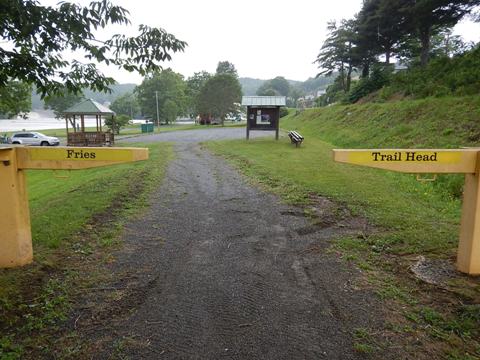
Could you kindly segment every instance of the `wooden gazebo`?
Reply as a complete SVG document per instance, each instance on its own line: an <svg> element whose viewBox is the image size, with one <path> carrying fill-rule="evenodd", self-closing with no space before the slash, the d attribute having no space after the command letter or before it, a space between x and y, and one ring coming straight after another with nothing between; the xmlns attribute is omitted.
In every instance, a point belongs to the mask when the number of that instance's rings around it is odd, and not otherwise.
<svg viewBox="0 0 480 360"><path fill-rule="evenodd" d="M64 111L63 114L65 116L67 137L67 146L112 146L114 143L114 135L113 130L102 131L102 116L115 116L115 112L91 99L87 99ZM85 117L95 117L96 121L96 131L85 131ZM71 128L68 126L70 122Z"/></svg>

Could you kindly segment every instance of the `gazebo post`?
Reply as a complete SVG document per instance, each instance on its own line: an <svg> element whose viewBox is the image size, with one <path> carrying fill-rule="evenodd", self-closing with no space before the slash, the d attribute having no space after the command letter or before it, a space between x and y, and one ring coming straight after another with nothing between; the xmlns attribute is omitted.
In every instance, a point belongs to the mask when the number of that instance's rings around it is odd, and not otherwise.
<svg viewBox="0 0 480 360"><path fill-rule="evenodd" d="M102 124L101 115L99 115L99 122L100 128L100 132L102 132Z"/></svg>
<svg viewBox="0 0 480 360"><path fill-rule="evenodd" d="M84 133L85 133L85 129L84 116L83 114L80 115L81 121L81 132Z"/></svg>

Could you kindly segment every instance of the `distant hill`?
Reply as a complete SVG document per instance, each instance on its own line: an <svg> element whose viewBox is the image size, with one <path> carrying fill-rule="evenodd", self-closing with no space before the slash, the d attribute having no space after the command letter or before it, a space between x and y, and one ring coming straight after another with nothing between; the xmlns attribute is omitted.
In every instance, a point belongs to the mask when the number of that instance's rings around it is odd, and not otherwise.
<svg viewBox="0 0 480 360"><path fill-rule="evenodd" d="M131 91L132 93L137 84L117 84L111 86L113 92L109 93L94 92L87 89L83 92L86 98L91 98L99 103L112 102L118 97ZM304 82L295 80L288 80L292 87L298 88L308 94L313 93L321 89L324 89L333 82L333 77L319 77L318 79L310 78ZM255 95L258 88L267 80L243 77L238 79L242 87L243 94L249 96ZM43 102L35 90L32 93L32 110L44 110Z"/></svg>
<svg viewBox="0 0 480 360"><path fill-rule="evenodd" d="M315 93L319 90L327 89L325 88L333 82L335 76L327 77L322 77L316 78L310 78L305 81L289 80L287 79L291 86L299 89L303 91L308 94L311 93ZM256 95L256 92L261 85L268 80L256 79L247 77L239 78L239 80L242 87L243 94L247 96L251 96Z"/></svg>
<svg viewBox="0 0 480 360"><path fill-rule="evenodd" d="M108 93L95 92L88 89L84 90L84 94L86 98L90 98L102 104L106 102L112 102L118 97L126 93L133 91L137 84L116 84L111 86L112 92ZM32 110L38 110L43 109L43 102L35 90L32 93Z"/></svg>
<svg viewBox="0 0 480 360"><path fill-rule="evenodd" d="M300 88L307 93L316 92L316 91L326 89L329 85L333 83L335 76L328 76L330 77L320 76L322 77L314 78L310 78L303 82L299 85Z"/></svg>
<svg viewBox="0 0 480 360"><path fill-rule="evenodd" d="M255 78L243 77L244 78L239 78L239 81L242 87L243 95L247 96L251 96L255 95L257 90L266 80L256 79Z"/></svg>

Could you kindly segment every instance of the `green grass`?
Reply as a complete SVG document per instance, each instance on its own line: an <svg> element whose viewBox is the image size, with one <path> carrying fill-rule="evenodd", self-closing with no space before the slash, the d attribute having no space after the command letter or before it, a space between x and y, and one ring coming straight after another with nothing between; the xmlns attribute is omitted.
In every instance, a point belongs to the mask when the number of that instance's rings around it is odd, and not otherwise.
<svg viewBox="0 0 480 360"><path fill-rule="evenodd" d="M51 247L57 247L61 245L62 240L79 230L90 219L92 215L104 211L115 201L131 190L136 191L134 182L141 183L157 175L153 172L162 168L171 151L170 147L160 144L147 145L150 149L150 157L149 161L83 170L72 171L32 170L27 172L27 179L31 217L33 244ZM139 188L137 195L141 195L142 189Z"/></svg>
<svg viewBox="0 0 480 360"><path fill-rule="evenodd" d="M229 160L253 181L268 190L278 194L287 202L300 205L312 202L315 194L324 196L349 209L351 214L366 217L376 230L359 236L344 236L333 240L332 249L346 261L353 261L368 275L368 282L380 299L392 306L394 314L401 314L396 329L415 329L434 343L442 357L454 359L480 357L480 321L478 317L480 290L477 280L465 278L465 283L449 287L450 291L440 297L432 287L426 289L409 274L408 266L419 254L454 261L458 243L463 177L458 175L443 175L434 183L420 183L411 175L342 164L333 162L331 150L335 148L456 148L464 146L476 146L480 138L480 97L429 99L391 103L338 106L308 110L298 114L292 113L280 122L283 130L298 130L306 139L299 149L290 144L289 138L283 135L278 142L270 138L209 143L204 145ZM369 352L373 350L370 343L356 341L355 349L360 352ZM411 336L406 332L398 330L399 338ZM463 309L465 303L473 303L467 312ZM439 299L449 298L447 306ZM423 350L413 347L413 352Z"/></svg>
<svg viewBox="0 0 480 360"><path fill-rule="evenodd" d="M480 139L480 96L454 97L430 98L412 101L401 101L389 103L369 103L361 105L337 106L331 106L326 108L307 110L297 116L290 116L281 123L284 128L300 130L309 136L308 142L312 136L341 148L454 148L478 146ZM438 190L442 189L452 196L460 197L463 184L463 176L457 175L440 175L434 185Z"/></svg>
<svg viewBox="0 0 480 360"><path fill-rule="evenodd" d="M374 224L383 229L379 234L372 235L366 240L356 240L376 252L389 252L397 254L432 253L441 256L450 256L457 244L460 209L460 202L456 200L446 200L444 195L437 192L431 184L418 183L413 176L389 173L378 170L333 163L331 152L333 146L320 140L306 130L301 132L307 139L300 149L293 147L285 137L278 142L270 139L261 139L247 142L243 141L219 142L208 144L209 148L224 155L239 166L243 171L282 196L289 202L300 203L308 200L310 193L320 194L347 205L353 213L365 216Z"/></svg>
<svg viewBox="0 0 480 360"><path fill-rule="evenodd" d="M174 124L170 125L163 125L159 128L155 126L154 129L154 133L157 133L186 130L201 129L218 128L222 126L218 125L209 125L189 124L185 125L179 124ZM141 124L133 124L121 129L119 136L132 135L142 135L141 128ZM66 138L66 131L63 127L62 129L55 129L35 130L31 130L40 132L48 136L52 136L62 138ZM244 127L246 123L230 122L225 122L225 127ZM87 131L96 131L96 127L88 127L84 129ZM13 132L6 132L0 134L2 136L6 133L9 137ZM104 130L107 130L107 127L103 127Z"/></svg>
<svg viewBox="0 0 480 360"><path fill-rule="evenodd" d="M29 196L34 254L34 263L26 267L13 269L0 269L0 360L12 359L52 357L50 352L58 340L56 334L69 314L75 292L80 288L98 284L106 275L102 273L102 264L112 260L112 250L118 246L118 235L127 219L136 214L147 204L149 194L162 181L166 164L172 156L172 145L167 143L147 144L134 144L134 146L148 146L151 152L147 161L84 170L66 171L33 170L27 172L27 183Z"/></svg>

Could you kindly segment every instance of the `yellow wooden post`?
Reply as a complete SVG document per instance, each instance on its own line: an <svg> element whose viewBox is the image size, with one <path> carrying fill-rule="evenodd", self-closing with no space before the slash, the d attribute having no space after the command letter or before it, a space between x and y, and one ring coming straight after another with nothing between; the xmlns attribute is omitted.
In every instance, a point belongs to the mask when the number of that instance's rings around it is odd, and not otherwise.
<svg viewBox="0 0 480 360"><path fill-rule="evenodd" d="M460 235L457 257L457 269L462 272L473 275L480 275L480 269L480 153L479 149L460 149L456 150L438 149L365 149L359 150L347 149L345 150L333 150L334 161L401 172L408 173L465 173L465 178Z"/></svg>
<svg viewBox="0 0 480 360"><path fill-rule="evenodd" d="M0 147L0 268L5 268L25 265L32 261L33 255L28 200L24 169L83 169L136 161L148 159L148 149L138 148L87 148L57 147L53 148L15 146L11 147Z"/></svg>
<svg viewBox="0 0 480 360"><path fill-rule="evenodd" d="M1 201L0 210L0 268L12 267L24 265L31 262L33 257L30 227L30 219L28 205L28 200L25 182L25 176L23 171L17 168L16 152L14 148L0 148L0 197Z"/></svg>
<svg viewBox="0 0 480 360"><path fill-rule="evenodd" d="M457 267L459 271L470 274L480 274L480 176L478 167L480 166L480 153L477 153L477 165L476 174L465 174L465 181L463 197L462 212L460 234L458 251L457 256Z"/></svg>

